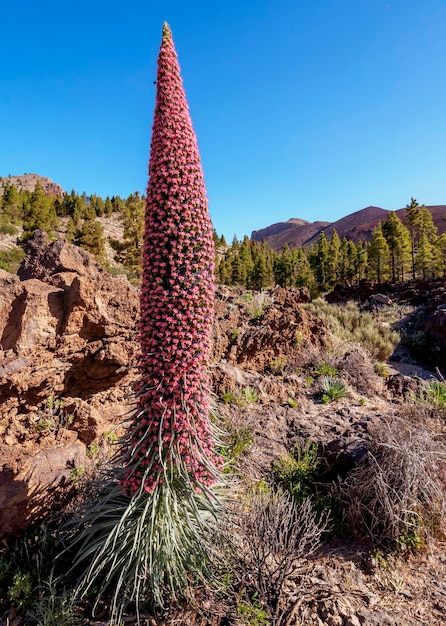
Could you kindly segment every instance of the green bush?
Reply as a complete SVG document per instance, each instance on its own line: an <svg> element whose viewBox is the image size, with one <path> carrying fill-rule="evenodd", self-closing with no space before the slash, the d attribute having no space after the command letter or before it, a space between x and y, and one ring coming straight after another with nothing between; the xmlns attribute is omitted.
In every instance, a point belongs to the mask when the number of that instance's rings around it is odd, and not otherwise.
<svg viewBox="0 0 446 626"><path fill-rule="evenodd" d="M281 457L272 463L273 472L277 481L282 488L289 493L297 503L300 503L312 493L312 486L316 477L320 459L317 444L308 441L302 446L296 444L291 453Z"/></svg>
<svg viewBox="0 0 446 626"><path fill-rule="evenodd" d="M310 303L301 305L307 310L323 321L335 337L351 343L359 343L376 359L380 361L386 361L392 353L400 338L398 333L376 319L368 313L361 312L357 304L352 302L344 305L329 304L324 300L319 298Z"/></svg>
<svg viewBox="0 0 446 626"><path fill-rule="evenodd" d="M24 257L26 256L24 250L21 248L10 248L12 249L0 251L0 268L10 273L16 273L19 266Z"/></svg>
<svg viewBox="0 0 446 626"><path fill-rule="evenodd" d="M442 407L446 407L446 383L435 379L431 379L424 382L424 389L426 396L435 406Z"/></svg>
<svg viewBox="0 0 446 626"><path fill-rule="evenodd" d="M323 362L314 368L314 373L316 377L327 376L337 376L338 374L338 370L334 367L325 362Z"/></svg>
<svg viewBox="0 0 446 626"><path fill-rule="evenodd" d="M0 223L0 233L13 236L18 234L18 232L19 232L17 227L10 223Z"/></svg>

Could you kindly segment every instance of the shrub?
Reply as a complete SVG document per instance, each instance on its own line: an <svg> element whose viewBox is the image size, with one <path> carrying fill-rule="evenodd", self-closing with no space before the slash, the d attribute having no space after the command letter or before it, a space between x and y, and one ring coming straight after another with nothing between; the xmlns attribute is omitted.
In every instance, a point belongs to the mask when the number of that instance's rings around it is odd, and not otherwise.
<svg viewBox="0 0 446 626"><path fill-rule="evenodd" d="M303 307L321 319L328 327L334 336L350 343L359 343L376 359L383 362L391 355L400 338L397 332L382 324L370 314L361 312L357 304L351 302L344 305L329 304L319 297L311 303L304 304Z"/></svg>
<svg viewBox="0 0 446 626"><path fill-rule="evenodd" d="M312 487L317 474L317 470L320 462L320 458L317 445L308 440L304 445L296 444L291 453L281 457L272 463L272 467L275 478L281 487L292 496L296 503L300 503L312 493Z"/></svg>
<svg viewBox="0 0 446 626"><path fill-rule="evenodd" d="M338 375L338 371L336 368L325 362L323 362L314 368L314 373L316 377L327 376L336 376Z"/></svg>
<svg viewBox="0 0 446 626"><path fill-rule="evenodd" d="M287 360L285 356L278 356L271 360L269 364L269 369L275 374L279 374L283 373L287 363Z"/></svg>
<svg viewBox="0 0 446 626"><path fill-rule="evenodd" d="M378 362L374 364L374 369L375 373L385 379L389 376L389 369L387 363Z"/></svg>
<svg viewBox="0 0 446 626"><path fill-rule="evenodd" d="M280 624L278 615L282 598L285 592L287 578L312 554L319 548L321 537L328 525L326 516L319 517L314 511L309 498L302 500L299 506L288 494L281 491L275 492L262 490L250 494L238 518L239 531L235 536L237 558L233 568L235 572L245 584L247 588L257 592L260 603L269 608L274 624Z"/></svg>
<svg viewBox="0 0 446 626"><path fill-rule="evenodd" d="M432 378L426 381L423 381L419 397L420 401L425 402L431 405L435 408L446 412L446 381Z"/></svg>
<svg viewBox="0 0 446 626"><path fill-rule="evenodd" d="M273 303L274 299L271 295L266 292L261 292L253 295L246 305L248 314L252 320L259 320L264 314L267 308Z"/></svg>
<svg viewBox="0 0 446 626"><path fill-rule="evenodd" d="M0 233L7 235L13 236L18 234L19 230L17 227L10 223L7 223L3 222L5 223L0 223Z"/></svg>
<svg viewBox="0 0 446 626"><path fill-rule="evenodd" d="M423 544L428 537L442 532L446 510L444 477L446 458L446 446L433 437L423 423L410 424L401 418L390 417L381 427L373 432L368 455L349 475L340 488L341 498L345 504L347 520L353 533L360 538L366 538L375 546L391 548L406 546L414 549Z"/></svg>
<svg viewBox="0 0 446 626"><path fill-rule="evenodd" d="M40 597L33 605L31 612L32 616L39 626L80 626L84 622L76 611L76 607L72 592L66 590L58 591L51 577L48 583L43 584L39 587Z"/></svg>
<svg viewBox="0 0 446 626"><path fill-rule="evenodd" d="M0 251L0 268L8 272L12 273L16 273L19 266L21 262L26 255L22 248L13 248L9 250Z"/></svg>

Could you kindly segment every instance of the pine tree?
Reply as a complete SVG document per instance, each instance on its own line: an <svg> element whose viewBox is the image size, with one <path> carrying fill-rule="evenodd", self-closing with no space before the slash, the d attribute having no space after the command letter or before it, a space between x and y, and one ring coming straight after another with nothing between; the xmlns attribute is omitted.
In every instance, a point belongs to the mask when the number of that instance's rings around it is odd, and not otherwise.
<svg viewBox="0 0 446 626"><path fill-rule="evenodd" d="M108 217L109 217L112 215L113 211L113 206L111 200L109 196L107 196L104 203L104 215Z"/></svg>
<svg viewBox="0 0 446 626"><path fill-rule="evenodd" d="M249 280L251 288L258 291L262 291L262 289L268 285L269 281L269 274L265 257L263 255L259 255L254 263L252 270L250 274Z"/></svg>
<svg viewBox="0 0 446 626"><path fill-rule="evenodd" d="M14 224L18 224L21 220L22 216L22 200L16 186L12 184L7 184L4 189L3 195L0 199L0 205L2 209L2 213L8 221Z"/></svg>
<svg viewBox="0 0 446 626"><path fill-rule="evenodd" d="M329 261L329 246L325 234L322 232L315 247L310 256L310 262L320 291L325 291L330 288L328 267Z"/></svg>
<svg viewBox="0 0 446 626"><path fill-rule="evenodd" d="M140 276L142 267L142 249L144 226L145 198L137 191L133 194L131 194L123 204L121 216L123 227L123 241L110 239L111 246L117 251L116 260L124 265L129 270L132 278L137 278Z"/></svg>
<svg viewBox="0 0 446 626"><path fill-rule="evenodd" d="M418 244L418 251L416 257L415 264L415 268L417 271L421 271L423 280L431 276L433 268L434 256L433 246L430 242L426 233L423 233L420 238Z"/></svg>
<svg viewBox="0 0 446 626"><path fill-rule="evenodd" d="M307 287L310 291L312 295L316 295L316 281L306 253L303 248L298 248L293 250L294 268L294 287L300 288L301 287Z"/></svg>
<svg viewBox="0 0 446 626"><path fill-rule="evenodd" d="M327 286L334 287L337 282L339 282L340 248L341 242L338 234L336 230L334 229L328 248L327 271Z"/></svg>
<svg viewBox="0 0 446 626"><path fill-rule="evenodd" d="M79 230L77 231L75 243L83 248L95 256L98 261L103 261L105 257L105 242L103 233L104 231L103 227L98 220L84 220L84 221Z"/></svg>
<svg viewBox="0 0 446 626"><path fill-rule="evenodd" d="M141 378L136 391L136 404L131 426L123 440L118 457L117 476L125 468L118 485L112 484L109 492L89 511L80 560L92 558L79 588L84 592L97 585L99 597L110 593L112 599L112 620L119 622L126 604L133 601L139 607L140 599L150 593L153 603L162 606L166 600L180 596L193 580L206 577L211 548L208 537L209 524L218 514L221 459L215 452L215 441L210 418L210 396L207 369L210 352L214 302L214 247L200 158L184 92L171 32L165 23L158 62L157 93L152 135L147 194L143 256L143 272L140 296L141 314L139 325L140 354L139 367ZM116 583L115 589L106 589L110 580Z"/></svg>
<svg viewBox="0 0 446 626"><path fill-rule="evenodd" d="M392 282L399 280L404 281L405 273L407 269L410 258L410 237L409 232L395 212L391 211L382 225L382 231L389 247L392 273Z"/></svg>
<svg viewBox="0 0 446 626"><path fill-rule="evenodd" d="M356 272L356 266L357 250L354 242L343 237L341 243L339 253L339 260L338 279L341 284L344 284L351 281L355 276Z"/></svg>
<svg viewBox="0 0 446 626"><path fill-rule="evenodd" d="M387 274L390 254L389 247L383 233L381 222L379 222L372 232L372 237L368 249L368 260L370 268L380 284L387 276Z"/></svg>
<svg viewBox="0 0 446 626"><path fill-rule="evenodd" d="M412 276L415 281L416 275L416 265L421 267L420 263L416 264L416 258L418 243L423 235L428 236L428 244L433 236L437 233L437 229L433 221L432 215L426 206L418 204L417 200L412 197L410 204L406 206L406 215L408 223L408 228L410 236L411 246L412 270Z"/></svg>
<svg viewBox="0 0 446 626"><path fill-rule="evenodd" d="M58 223L58 219L54 207L54 200L46 195L40 182L37 182L35 189L31 194L28 201L25 206L23 227L24 231L24 239L29 238L36 229L43 229L51 236L53 229L57 227Z"/></svg>
<svg viewBox="0 0 446 626"><path fill-rule="evenodd" d="M434 251L434 265L436 274L442 277L446 281L446 232L435 239L433 253Z"/></svg>
<svg viewBox="0 0 446 626"><path fill-rule="evenodd" d="M368 257L367 250L361 239L356 246L356 256L354 264L355 266L355 275L358 282L362 279L367 275L368 261Z"/></svg>
<svg viewBox="0 0 446 626"><path fill-rule="evenodd" d="M295 264L292 253L288 245L286 245L283 249L280 255L278 255L274 258L273 267L274 280L276 284L282 287L290 287L294 285L295 279L294 272Z"/></svg>

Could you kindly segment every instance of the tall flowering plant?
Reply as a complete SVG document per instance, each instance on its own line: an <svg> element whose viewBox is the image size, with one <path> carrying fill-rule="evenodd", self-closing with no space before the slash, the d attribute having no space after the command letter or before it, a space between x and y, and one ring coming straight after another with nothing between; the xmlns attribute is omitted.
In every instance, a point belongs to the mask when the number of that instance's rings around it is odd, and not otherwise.
<svg viewBox="0 0 446 626"><path fill-rule="evenodd" d="M215 437L210 414L208 366L214 299L214 262L213 231L209 215L200 157L185 95L170 27L164 24L158 63L156 107L154 115L146 206L139 330L140 346L140 382L136 390L136 403L128 431L120 445L112 478L106 482L100 497L84 516L84 530L77 541L81 545L76 563L89 562L79 584L78 594L86 594L97 588L97 598L112 595L112 615L118 622L128 602L134 602L137 608L144 599L161 606L169 598L184 594L192 579L207 577L211 550L210 532L220 510L221 459L215 451Z"/></svg>
<svg viewBox="0 0 446 626"><path fill-rule="evenodd" d="M151 147L143 255L143 269L140 301L141 313L139 326L141 382L137 392L137 406L126 456L128 468L121 486L129 497L141 490L151 493L156 486L179 478L186 487L199 491L215 482L215 467L219 465L219 458L215 454L209 418L209 394L207 372L214 301L214 255L213 230L208 211L204 180L196 138L192 125L170 28L165 23L158 62L157 93Z"/></svg>

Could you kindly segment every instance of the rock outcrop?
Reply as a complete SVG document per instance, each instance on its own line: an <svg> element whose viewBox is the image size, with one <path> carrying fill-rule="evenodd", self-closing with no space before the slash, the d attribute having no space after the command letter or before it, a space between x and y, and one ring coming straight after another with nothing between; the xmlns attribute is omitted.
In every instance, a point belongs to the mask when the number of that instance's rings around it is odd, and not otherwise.
<svg viewBox="0 0 446 626"><path fill-rule="evenodd" d="M21 530L42 517L55 501L61 502L73 486L72 476L82 473L87 465L87 447L95 440L99 440L105 431L118 427L128 409L132 383L135 377L135 321L138 316L138 295L125 277L112 277L99 266L90 254L62 239L51 243L44 231L37 231L26 248L27 255L16 276L0 271L0 459L2 470L0 481L0 536Z"/></svg>
<svg viewBox="0 0 446 626"><path fill-rule="evenodd" d="M19 191L23 190L34 191L38 181L47 195L61 197L65 196L65 192L59 184L53 182L50 178L41 176L37 174L24 174L22 175L4 177L0 178L0 195L2 195L4 188L9 184L15 185Z"/></svg>

